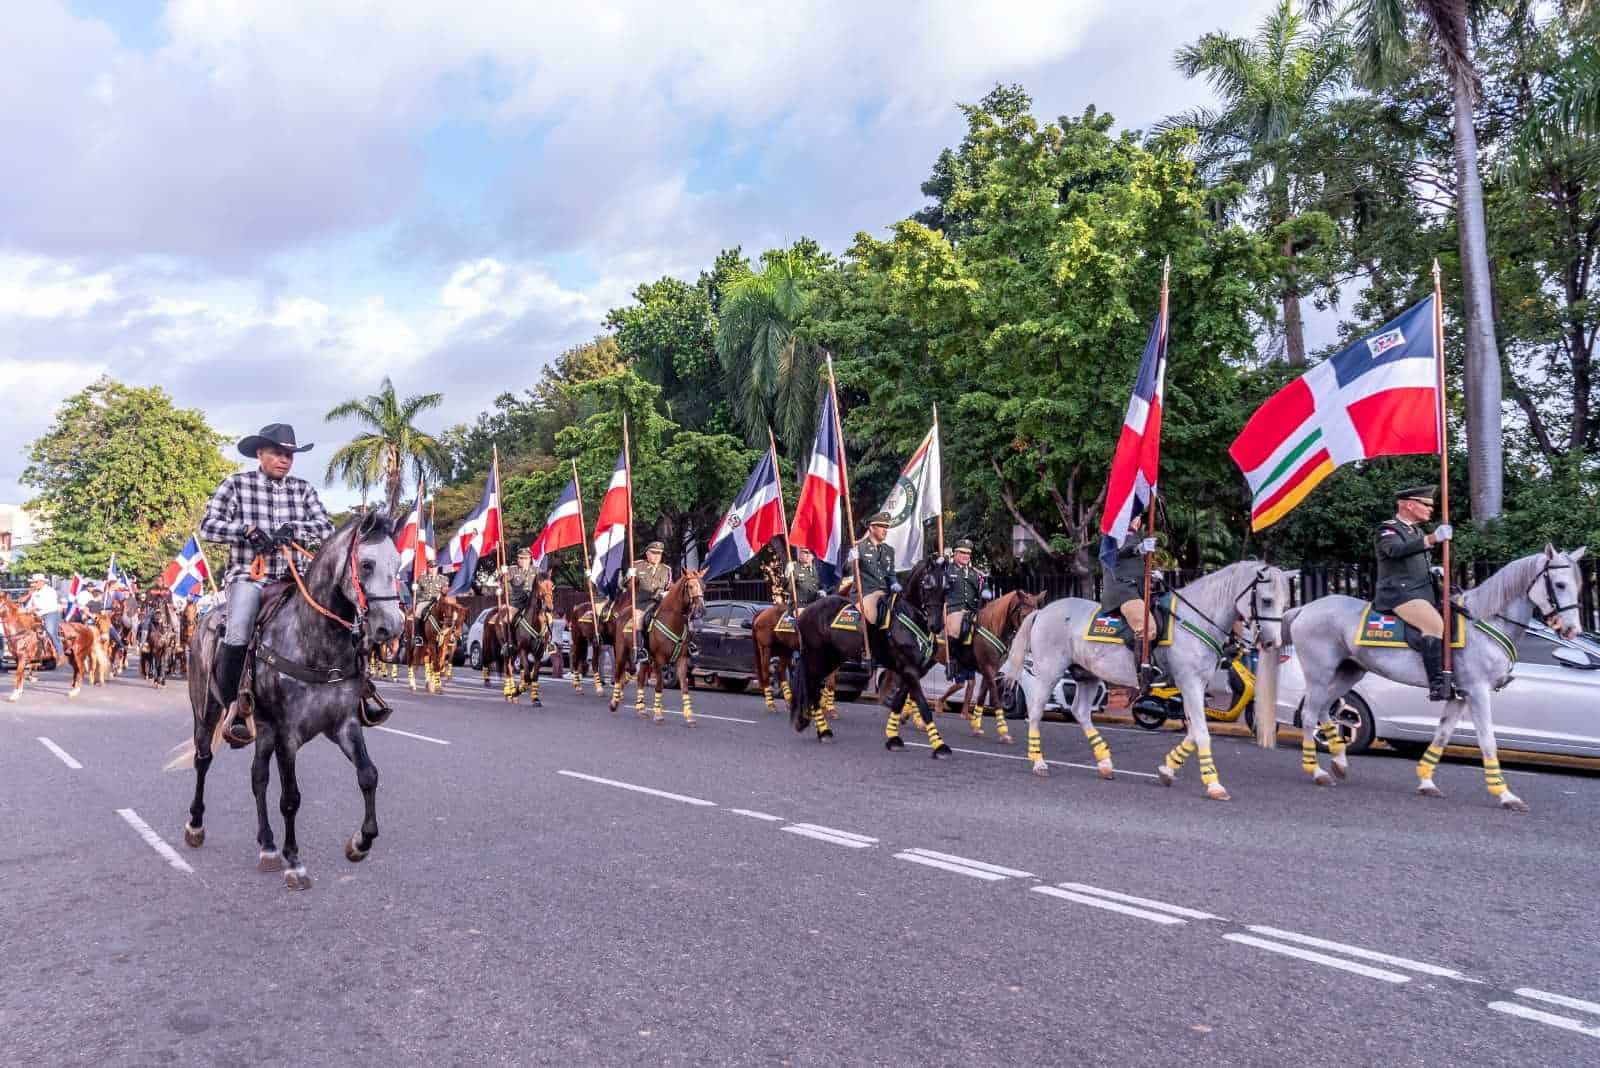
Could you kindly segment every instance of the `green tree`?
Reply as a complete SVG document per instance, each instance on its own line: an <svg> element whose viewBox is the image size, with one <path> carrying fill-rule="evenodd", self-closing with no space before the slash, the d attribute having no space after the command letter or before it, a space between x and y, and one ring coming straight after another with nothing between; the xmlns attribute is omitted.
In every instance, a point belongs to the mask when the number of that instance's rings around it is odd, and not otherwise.
<svg viewBox="0 0 1600 1068"><path fill-rule="evenodd" d="M160 387L137 388L103 377L63 402L50 429L32 444L22 481L40 491L26 508L47 533L28 555L28 567L51 573L102 574L111 553L131 572L146 582L158 573L195 529L209 497L235 466L219 450L226 440L211 428L199 410L178 408Z"/></svg>
<svg viewBox="0 0 1600 1068"><path fill-rule="evenodd" d="M769 427L791 453L803 448L812 435L821 352L798 331L811 307L808 284L819 271L816 245L772 252L763 257L763 270L735 279L726 290L716 337L716 348L724 372L735 419L747 443L758 446L767 442Z"/></svg>
<svg viewBox="0 0 1600 1068"><path fill-rule="evenodd" d="M335 451L327 464L326 481L330 486L336 478L363 492L381 483L385 489L385 504L391 513L398 509L408 466L415 482L448 470L448 454L438 440L415 426L416 416L442 404L442 393L415 395L399 400L391 380L386 375L377 393L336 405L323 417L329 421L354 417L369 430Z"/></svg>

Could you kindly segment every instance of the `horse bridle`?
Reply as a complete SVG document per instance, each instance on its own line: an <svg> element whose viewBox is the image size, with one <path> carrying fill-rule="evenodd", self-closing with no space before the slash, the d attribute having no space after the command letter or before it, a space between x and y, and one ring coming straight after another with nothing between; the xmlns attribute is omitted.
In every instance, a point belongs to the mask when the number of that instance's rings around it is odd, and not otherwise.
<svg viewBox="0 0 1600 1068"><path fill-rule="evenodd" d="M1240 603L1248 593L1250 600L1250 609L1248 618L1252 630L1259 634L1259 624L1267 622L1283 623L1283 616L1262 616L1259 609L1258 590L1260 584L1269 580L1268 567L1261 567L1257 572L1247 590L1240 591L1232 602L1236 613L1242 620L1246 617ZM1172 590L1174 597L1203 619L1225 639L1231 637L1231 628L1224 628L1196 606L1177 589Z"/></svg>
<svg viewBox="0 0 1600 1068"><path fill-rule="evenodd" d="M1560 604L1550 573L1556 567L1568 568L1577 573L1577 564L1569 560L1565 563L1557 564L1552 560L1548 560L1528 588L1525 597L1536 611L1544 611L1533 597L1533 592L1542 582L1552 609L1540 619L1546 626L1550 625L1549 620L1560 616L1564 612L1577 609L1581 606L1576 600L1568 604ZM1509 618L1502 613L1496 613L1496 618L1501 621L1520 628L1525 631L1531 629L1531 624L1525 624Z"/></svg>
<svg viewBox="0 0 1600 1068"><path fill-rule="evenodd" d="M354 619L347 620L317 602L305 585L294 562L294 554L298 552L310 558L313 554L298 544L291 542L280 547L299 592L311 607L333 622L349 631L354 639L359 642L361 631L369 611L369 604L400 600L398 593L391 595L367 595L359 577L359 548L362 542L358 532L352 534L348 570L350 582L354 595L351 599L356 609Z"/></svg>

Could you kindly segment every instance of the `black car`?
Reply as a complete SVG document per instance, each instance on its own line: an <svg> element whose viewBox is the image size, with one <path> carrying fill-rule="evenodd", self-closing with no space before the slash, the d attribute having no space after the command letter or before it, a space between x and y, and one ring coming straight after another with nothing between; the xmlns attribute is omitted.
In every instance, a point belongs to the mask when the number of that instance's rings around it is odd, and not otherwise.
<svg viewBox="0 0 1600 1068"><path fill-rule="evenodd" d="M753 628L755 615L772 606L764 601L725 600L706 602L704 616L690 625L699 649L691 667L696 676L731 692L742 692L755 677ZM866 665L857 659L840 666L836 698L846 701L856 700L867 686L869 675ZM781 683L774 677L774 687Z"/></svg>

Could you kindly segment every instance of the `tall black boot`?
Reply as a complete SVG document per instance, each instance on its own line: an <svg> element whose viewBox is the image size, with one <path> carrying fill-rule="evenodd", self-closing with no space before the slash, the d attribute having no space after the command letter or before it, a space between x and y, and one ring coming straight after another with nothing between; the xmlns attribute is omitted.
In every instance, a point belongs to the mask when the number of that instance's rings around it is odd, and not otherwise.
<svg viewBox="0 0 1600 1068"><path fill-rule="evenodd" d="M1419 640L1419 648L1429 680L1429 699L1433 701L1448 701L1454 698L1454 688L1449 679L1445 676L1443 660L1443 640L1432 637L1424 637Z"/></svg>
<svg viewBox="0 0 1600 1068"><path fill-rule="evenodd" d="M234 706L238 695L247 649L244 645L236 646L223 642L218 644L213 670L214 677L225 714ZM249 744L255 736L244 716L235 715L224 734L224 739L231 745L238 747Z"/></svg>

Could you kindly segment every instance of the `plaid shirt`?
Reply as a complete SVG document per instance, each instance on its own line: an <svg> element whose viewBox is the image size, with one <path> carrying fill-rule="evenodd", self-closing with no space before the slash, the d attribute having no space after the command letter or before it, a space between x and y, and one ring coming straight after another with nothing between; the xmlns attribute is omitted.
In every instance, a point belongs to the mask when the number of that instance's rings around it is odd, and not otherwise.
<svg viewBox="0 0 1600 1068"><path fill-rule="evenodd" d="M291 524L296 542L311 549L334 532L333 523L312 486L304 480L290 476L274 481L258 470L233 474L223 481L208 503L199 530L204 540L229 544L229 565L221 583L225 587L246 575L257 554L245 538L245 531L252 526L270 534L284 524ZM266 558L266 575L269 580L284 577L288 569L281 553L273 552Z"/></svg>

